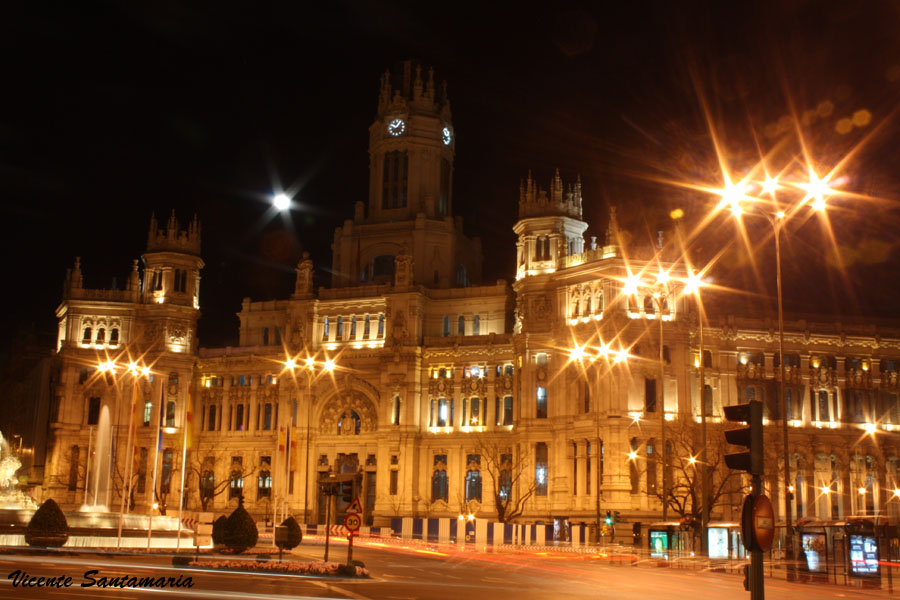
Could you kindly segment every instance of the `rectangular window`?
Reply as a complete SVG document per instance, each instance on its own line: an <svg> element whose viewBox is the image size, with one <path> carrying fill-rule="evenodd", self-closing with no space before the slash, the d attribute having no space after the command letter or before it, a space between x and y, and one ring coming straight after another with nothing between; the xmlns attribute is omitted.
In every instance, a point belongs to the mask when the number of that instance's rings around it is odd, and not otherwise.
<svg viewBox="0 0 900 600"><path fill-rule="evenodd" d="M402 208L407 205L407 193L408 159L407 152L398 150L385 153L383 168L383 188L382 209Z"/></svg>
<svg viewBox="0 0 900 600"><path fill-rule="evenodd" d="M592 451L592 445L589 441L586 444L586 494L589 495L591 494L591 479L592 459L591 455Z"/></svg>
<svg viewBox="0 0 900 600"><path fill-rule="evenodd" d="M364 319L363 334L363 339L369 339L370 335L370 316L366 314Z"/></svg>
<svg viewBox="0 0 900 600"><path fill-rule="evenodd" d="M208 407L208 413L209 415L207 425L207 431L213 431L217 428L215 427L216 423L216 405L212 405Z"/></svg>
<svg viewBox="0 0 900 600"><path fill-rule="evenodd" d="M352 340L356 339L357 333L357 320L355 315L351 317L350 326L350 339Z"/></svg>
<svg viewBox="0 0 900 600"><path fill-rule="evenodd" d="M385 315L380 313L378 322L377 337L380 338L384 338Z"/></svg>
<svg viewBox="0 0 900 600"><path fill-rule="evenodd" d="M160 484L160 493L168 493L171 489L171 480L173 471L174 459L174 451L170 448L166 448L163 453L163 457Z"/></svg>
<svg viewBox="0 0 900 600"><path fill-rule="evenodd" d="M463 315L459 315L457 321L457 333L460 335L465 335L465 318Z"/></svg>
<svg viewBox="0 0 900 600"><path fill-rule="evenodd" d="M472 331L472 335L480 335L480 315L474 315L473 320Z"/></svg>
<svg viewBox="0 0 900 600"><path fill-rule="evenodd" d="M818 400L818 420L822 421L826 421L830 420L829 411L828 392L824 390L820 390L817 392Z"/></svg>
<svg viewBox="0 0 900 600"><path fill-rule="evenodd" d="M535 447L535 496L548 496L548 448L546 443L542 442L538 442Z"/></svg>
<svg viewBox="0 0 900 600"><path fill-rule="evenodd" d="M646 478L647 494L651 496L655 496L657 492L657 457L654 451L655 440L649 439L646 445Z"/></svg>
<svg viewBox="0 0 900 600"><path fill-rule="evenodd" d="M165 424L166 427L175 427L175 401L170 401L166 403Z"/></svg>
<svg viewBox="0 0 900 600"><path fill-rule="evenodd" d="M343 317L338 315L337 320L337 324L336 339L341 340L343 339L344 330L343 323Z"/></svg>
<svg viewBox="0 0 900 600"><path fill-rule="evenodd" d="M503 418L502 425L506 426L513 424L513 396L506 396L503 400Z"/></svg>
<svg viewBox="0 0 900 600"><path fill-rule="evenodd" d="M711 417L713 414L713 390L709 384L705 384L704 387L703 409L706 417Z"/></svg>
<svg viewBox="0 0 900 600"><path fill-rule="evenodd" d="M246 428L245 427L244 415L245 409L243 404L237 404L235 411L235 429L242 431Z"/></svg>
<svg viewBox="0 0 900 600"><path fill-rule="evenodd" d="M390 484L390 495L395 496L398 492L398 470L390 470L390 478L389 480Z"/></svg>
<svg viewBox="0 0 900 600"><path fill-rule="evenodd" d="M446 315L443 318L442 337L450 337L450 317Z"/></svg>
<svg viewBox="0 0 900 600"><path fill-rule="evenodd" d="M583 383L583 412L586 414L590 412L590 405L591 397L590 382L586 380Z"/></svg>
<svg viewBox="0 0 900 600"><path fill-rule="evenodd" d="M99 421L100 403L100 397L90 397L88 404L88 416L87 425L97 425Z"/></svg>
<svg viewBox="0 0 900 600"><path fill-rule="evenodd" d="M323 330L323 340L328 340L329 338L329 334L330 322L329 317L326 316L324 319Z"/></svg>
<svg viewBox="0 0 900 600"><path fill-rule="evenodd" d="M266 403L264 408L263 421L263 430L272 430L272 425L273 409L271 403Z"/></svg>
<svg viewBox="0 0 900 600"><path fill-rule="evenodd" d="M656 379L650 378L645 378L645 413L652 413L656 412L657 394Z"/></svg>
<svg viewBox="0 0 900 600"><path fill-rule="evenodd" d="M447 422L449 417L447 400L445 398L441 398L438 400L438 404L437 427L443 427L447 426Z"/></svg>
<svg viewBox="0 0 900 600"><path fill-rule="evenodd" d="M449 161L445 158L441 158L440 187L438 212L438 216L447 216L449 213L450 185L451 177L451 169Z"/></svg>
<svg viewBox="0 0 900 600"><path fill-rule="evenodd" d="M149 426L151 420L152 410L152 402L148 401L144 403L143 418L143 426Z"/></svg>
<svg viewBox="0 0 900 600"><path fill-rule="evenodd" d="M547 392L546 388L538 385L536 393L536 418L547 418L548 412Z"/></svg>

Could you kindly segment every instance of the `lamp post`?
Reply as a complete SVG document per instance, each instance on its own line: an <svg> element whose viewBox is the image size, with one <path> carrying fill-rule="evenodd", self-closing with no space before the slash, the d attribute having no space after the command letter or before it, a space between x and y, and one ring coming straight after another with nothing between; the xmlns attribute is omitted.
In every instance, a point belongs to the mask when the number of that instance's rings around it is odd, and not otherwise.
<svg viewBox="0 0 900 600"><path fill-rule="evenodd" d="M754 212L750 214L764 217L772 227L775 247L777 314L779 334L779 359L778 398L781 413L784 454L784 507L786 540L785 545L785 553L789 559L793 559L794 543L794 534L792 512L793 487L790 476L790 466L788 413L785 394L785 368L782 271L781 254L781 233L788 214L778 203L776 193L780 186L777 178L767 176L765 181L760 184L762 193L769 195L775 209L775 213L761 212ZM813 211L822 212L827 208L826 195L832 193L825 179L820 178L810 169L808 182L794 185L806 192L799 204L791 207L791 215L809 201ZM729 185L721 191L722 203L730 206L730 212L738 220L744 211L740 204L742 200L748 199L745 184Z"/></svg>
<svg viewBox="0 0 900 600"><path fill-rule="evenodd" d="M708 552L708 529L710 508L709 503L708 457L707 448L708 443L707 430L707 418L704 345L704 326L705 312L701 295L702 280L691 269L685 282L684 294L695 294L698 309L699 333L698 380L700 404L701 442L699 474L701 481L701 552Z"/></svg>
<svg viewBox="0 0 900 600"><path fill-rule="evenodd" d="M666 420L664 383L665 371L663 309L668 309L667 299L670 295L669 282L670 278L667 271L660 270L657 274L656 290L652 295L657 305L657 314L659 325L659 381L656 392L658 406L660 411L661 439L660 443L662 458L662 521L667 522L668 512L668 455L666 441Z"/></svg>
<svg viewBox="0 0 900 600"><path fill-rule="evenodd" d="M117 530L117 549L121 547L121 542L126 498L130 499L132 486L131 484L134 455L133 439L134 429L134 421L137 401L139 377L147 377L150 373L149 367L141 367L133 361L127 365L127 370L132 376L132 397L130 406L127 442L127 459L125 467L125 477L123 481L123 488L120 501L120 511ZM118 365L111 360L98 365L97 369L102 372L109 372L114 374Z"/></svg>
<svg viewBox="0 0 900 600"><path fill-rule="evenodd" d="M336 363L331 358L321 362L315 360L314 356L306 356L303 371L306 377L307 387L306 399L307 409L304 478L304 524L309 525L309 496L310 462L311 427L313 397L312 396L312 385L317 367L326 372L333 372ZM285 368L293 372L298 365L292 357L285 362Z"/></svg>

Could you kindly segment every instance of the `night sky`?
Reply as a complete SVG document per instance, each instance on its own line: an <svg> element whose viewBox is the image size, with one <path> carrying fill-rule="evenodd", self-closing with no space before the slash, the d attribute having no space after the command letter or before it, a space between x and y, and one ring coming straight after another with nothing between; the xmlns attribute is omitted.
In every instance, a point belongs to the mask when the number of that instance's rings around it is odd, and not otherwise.
<svg viewBox="0 0 900 600"><path fill-rule="evenodd" d="M240 298L287 298L301 251L311 251L320 284L327 285L332 231L351 215L354 201L367 201L368 129L375 115L380 74L407 58L435 66L437 78L448 82L456 139L454 210L465 218L467 234L481 236L485 250L485 282L514 278L514 224L519 181L531 169L545 187L557 166L565 180L583 176L588 235L603 236L611 203L636 247L672 228L669 211L682 207L689 231L718 199L661 180L723 185L709 127L716 131L728 167L740 173L766 153L778 168L801 155L790 116L794 114L818 168L825 173L853 151L836 182L862 196L834 196L829 212L838 253L816 219L790 224L785 250L785 290L787 311L895 317L898 310L900 141L900 5L892 2L628 2L583 4L338 2L233 3L222 2L4 3L0 9L3 85L0 97L0 191L2 195L4 311L1 330L3 348L13 348L23 329L55 334L55 316L66 268L80 255L87 287L123 286L132 262L144 251L151 212L164 222L173 208L183 223L198 213L203 227L200 340L203 347L236 343ZM746 291L732 297L752 302L775 289L767 225L748 221L758 269L755 273L746 253L733 244L709 275ZM736 238L733 225L723 216L697 238L690 251L699 263ZM289 221L270 215L269 196L283 187L297 191Z"/></svg>

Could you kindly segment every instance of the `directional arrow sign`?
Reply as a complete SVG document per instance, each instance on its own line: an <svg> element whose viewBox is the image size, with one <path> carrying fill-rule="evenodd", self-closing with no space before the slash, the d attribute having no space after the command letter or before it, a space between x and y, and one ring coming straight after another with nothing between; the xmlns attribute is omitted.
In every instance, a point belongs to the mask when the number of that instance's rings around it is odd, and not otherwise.
<svg viewBox="0 0 900 600"><path fill-rule="evenodd" d="M348 513L362 513L362 507L359 498L355 497L348 507L345 512Z"/></svg>

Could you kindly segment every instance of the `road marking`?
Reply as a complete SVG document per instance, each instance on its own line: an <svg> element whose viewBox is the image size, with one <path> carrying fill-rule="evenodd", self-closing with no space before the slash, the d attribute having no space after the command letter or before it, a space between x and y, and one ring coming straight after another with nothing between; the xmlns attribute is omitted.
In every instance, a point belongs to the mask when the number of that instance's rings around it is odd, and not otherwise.
<svg viewBox="0 0 900 600"><path fill-rule="evenodd" d="M318 581L311 581L312 584L322 587L331 591L343 594L349 598L354 598L358 600L372 600L372 599L357 593L343 588L326 583Z"/></svg>

